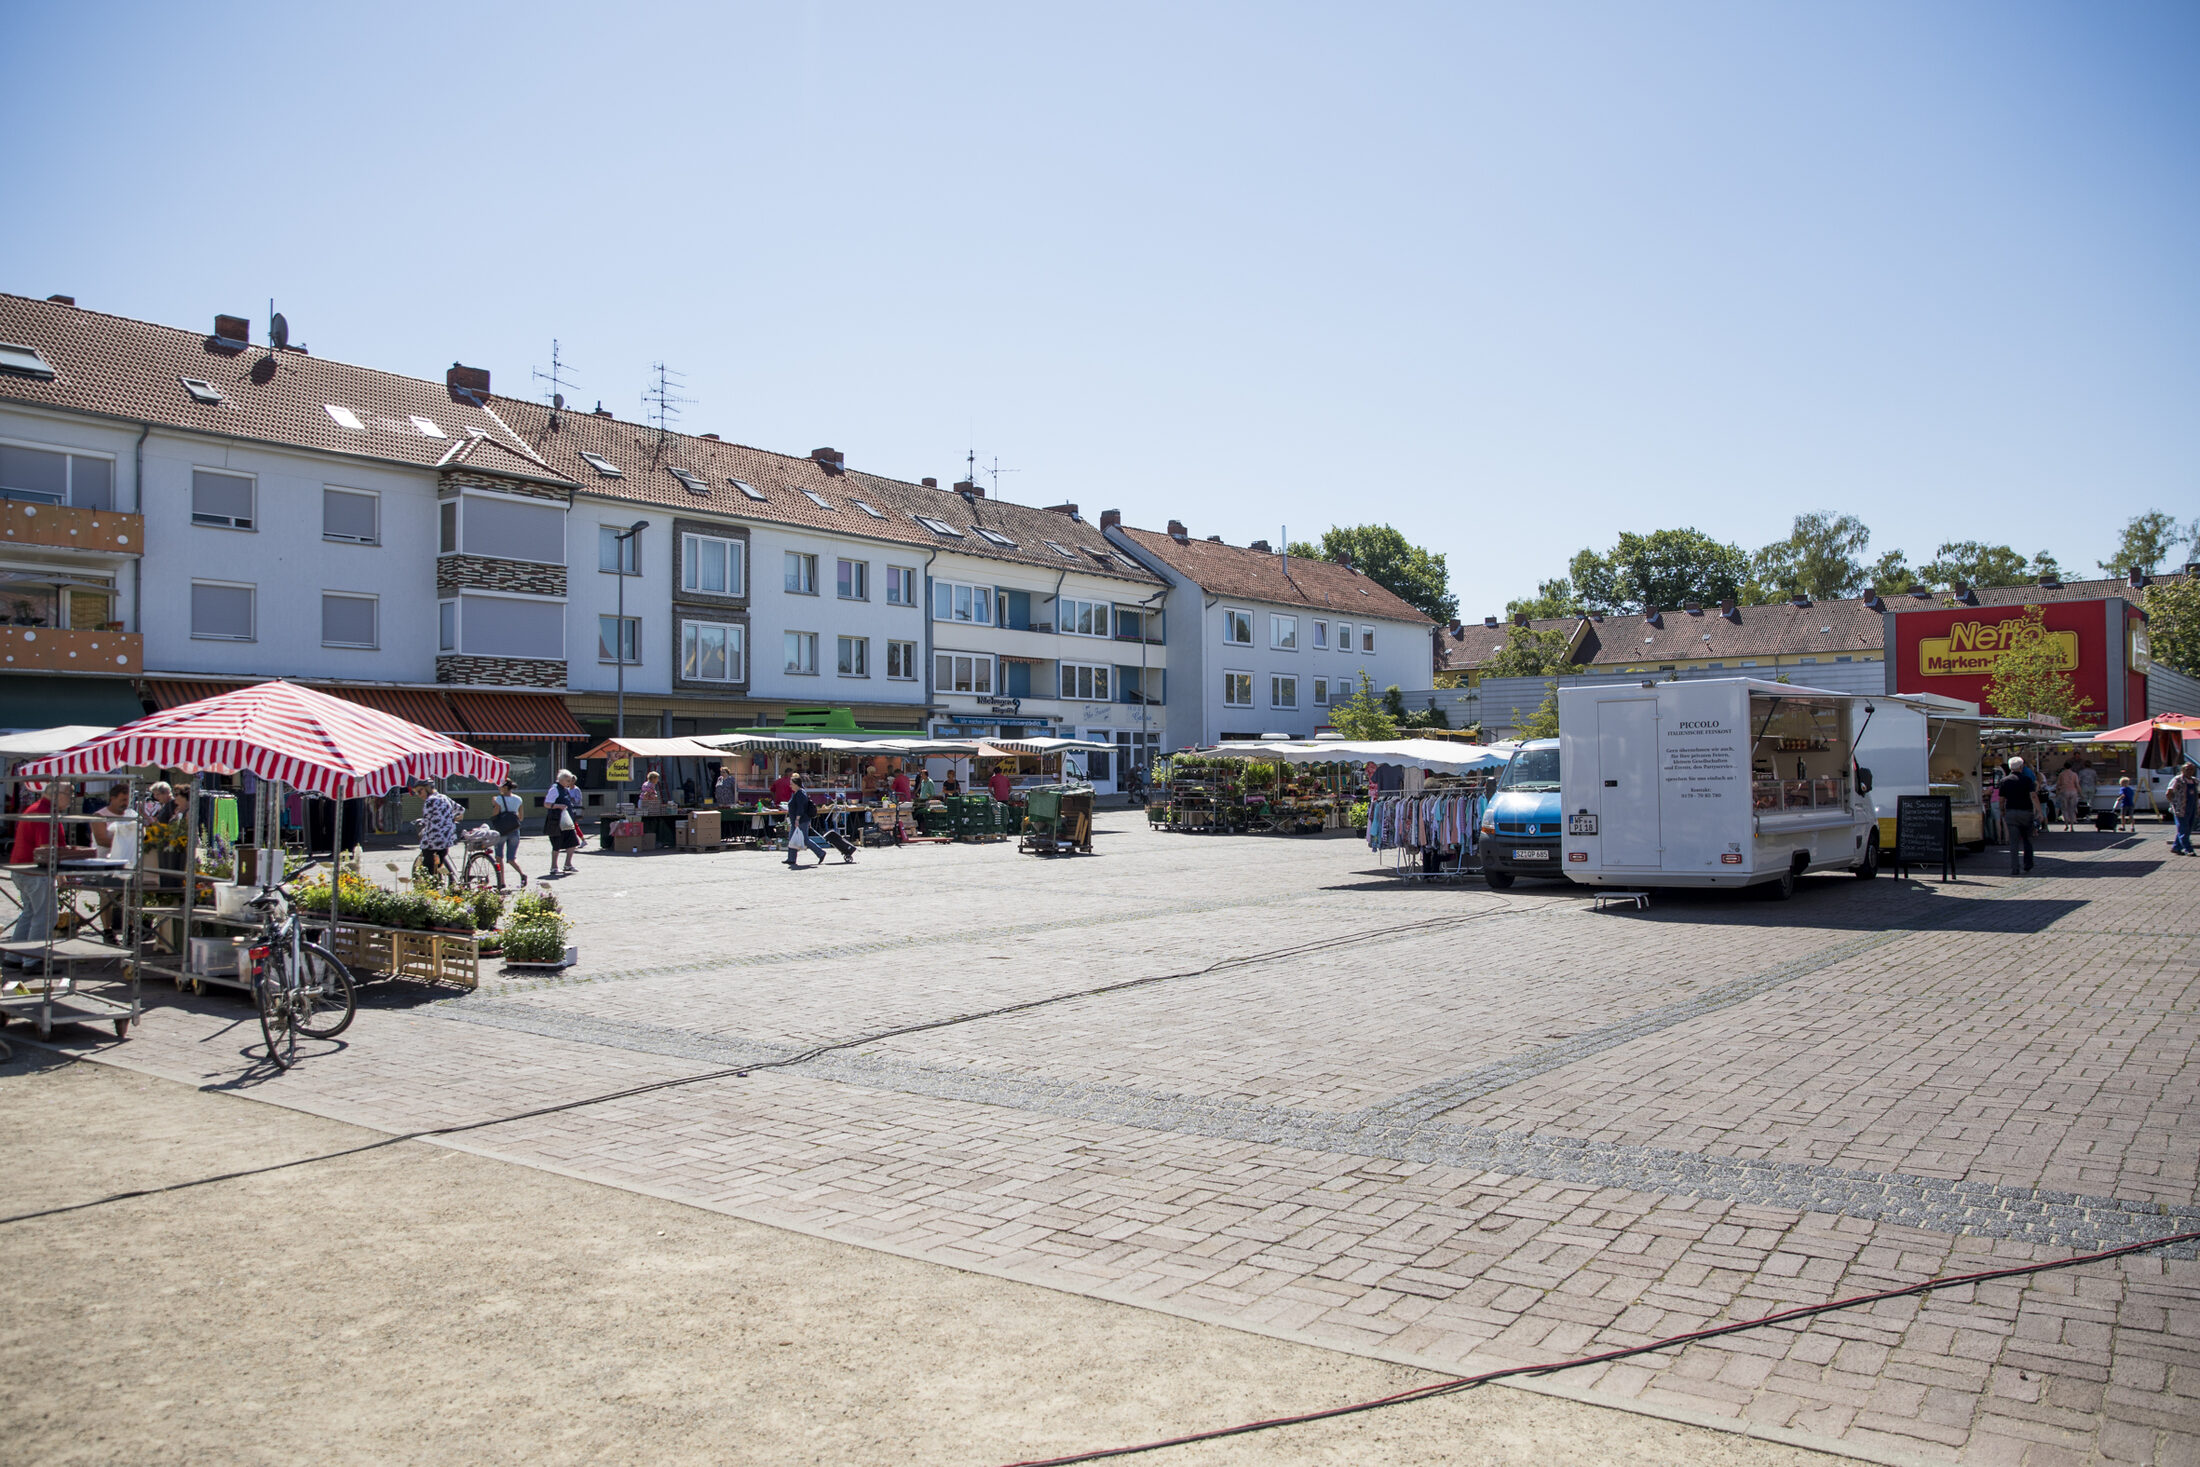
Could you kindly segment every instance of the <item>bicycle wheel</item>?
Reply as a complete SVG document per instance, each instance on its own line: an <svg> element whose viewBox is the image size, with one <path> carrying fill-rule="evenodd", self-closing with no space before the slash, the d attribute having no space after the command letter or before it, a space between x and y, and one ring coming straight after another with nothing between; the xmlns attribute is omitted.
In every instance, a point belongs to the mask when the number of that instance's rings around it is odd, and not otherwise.
<svg viewBox="0 0 2200 1467"><path fill-rule="evenodd" d="M254 988L261 1026L270 1059L279 1069L288 1069L294 1061L296 1038L291 1007L278 966L271 955L254 980Z"/></svg>
<svg viewBox="0 0 2200 1467"><path fill-rule="evenodd" d="M324 948L308 943L301 948L302 973L298 984L292 989L295 1025L298 1032L315 1039L331 1039L343 1033L356 1015L356 998L353 982L344 965Z"/></svg>
<svg viewBox="0 0 2200 1467"><path fill-rule="evenodd" d="M468 888L490 886L497 876L495 857L488 851L474 851L468 855L464 868L463 885Z"/></svg>

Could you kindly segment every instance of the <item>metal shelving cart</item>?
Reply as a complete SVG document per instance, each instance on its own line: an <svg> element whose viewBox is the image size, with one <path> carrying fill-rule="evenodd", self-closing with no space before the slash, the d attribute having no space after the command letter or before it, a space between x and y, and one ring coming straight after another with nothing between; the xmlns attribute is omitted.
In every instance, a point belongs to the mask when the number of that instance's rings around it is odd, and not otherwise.
<svg viewBox="0 0 2200 1467"><path fill-rule="evenodd" d="M21 902L40 901L50 906L53 914L42 937L0 940L0 951L17 961L34 963L35 975L16 969L0 973L0 1021L29 1022L43 1041L58 1023L111 1024L120 1040L139 1019L144 930L135 917L143 872L134 850L129 859L63 859L63 841L70 826L136 824L137 782L127 772L94 777L125 783L133 814L121 818L57 810L15 817L51 827L51 838L39 849L40 861L10 868ZM73 907L78 893L98 891L119 909L118 930L124 942L104 942L82 935L86 923ZM5 782L10 788L54 782L8 775ZM64 912L76 915L64 933ZM68 780L72 792L82 780Z"/></svg>

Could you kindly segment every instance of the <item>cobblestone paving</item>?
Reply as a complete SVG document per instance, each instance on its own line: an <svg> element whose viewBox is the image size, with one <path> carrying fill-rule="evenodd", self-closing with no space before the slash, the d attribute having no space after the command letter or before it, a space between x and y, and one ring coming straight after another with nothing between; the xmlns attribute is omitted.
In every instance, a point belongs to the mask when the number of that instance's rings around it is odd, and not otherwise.
<svg viewBox="0 0 2200 1467"><path fill-rule="evenodd" d="M1446 1369L1556 1357L1924 1278L2200 1228L2200 864L2168 859L2162 841L2056 835L2029 879L1975 857L1955 885L1818 879L1791 903L1661 896L1647 912L1596 912L1558 885L1491 891L1396 882L1349 840L1162 836L1115 816L1094 858L1043 863L999 846L908 849L794 874L756 854L594 859L561 885L587 964L553 980L502 978L465 997L384 990L343 1044L278 1077L252 1065L256 1029L240 1006L196 1000L157 1010L111 1061L392 1130L467 1123L685 1075L748 1071L468 1133L456 1145L940 1261ZM2190 1247L2001 1284L1968 1287L1553 1378L1548 1389L1891 1462L2200 1462L2200 1267Z"/></svg>

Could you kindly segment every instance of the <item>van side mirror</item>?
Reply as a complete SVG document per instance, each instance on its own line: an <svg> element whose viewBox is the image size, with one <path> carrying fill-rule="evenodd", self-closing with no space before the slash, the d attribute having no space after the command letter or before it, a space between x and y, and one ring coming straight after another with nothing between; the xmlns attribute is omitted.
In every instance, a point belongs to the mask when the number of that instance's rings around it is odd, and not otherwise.
<svg viewBox="0 0 2200 1467"><path fill-rule="evenodd" d="M1873 790L1873 777L1870 768L1858 766L1855 772L1855 785L1859 793L1868 794Z"/></svg>

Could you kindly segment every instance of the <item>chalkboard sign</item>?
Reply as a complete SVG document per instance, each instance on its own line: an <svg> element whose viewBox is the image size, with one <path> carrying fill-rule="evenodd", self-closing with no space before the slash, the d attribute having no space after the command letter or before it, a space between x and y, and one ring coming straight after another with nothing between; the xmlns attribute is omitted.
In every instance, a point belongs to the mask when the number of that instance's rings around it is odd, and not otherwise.
<svg viewBox="0 0 2200 1467"><path fill-rule="evenodd" d="M1942 795L1902 795L1897 798L1896 836L1896 861L1901 874L1906 876L1909 865L1941 866L1943 882L1953 880L1953 830L1951 797Z"/></svg>

